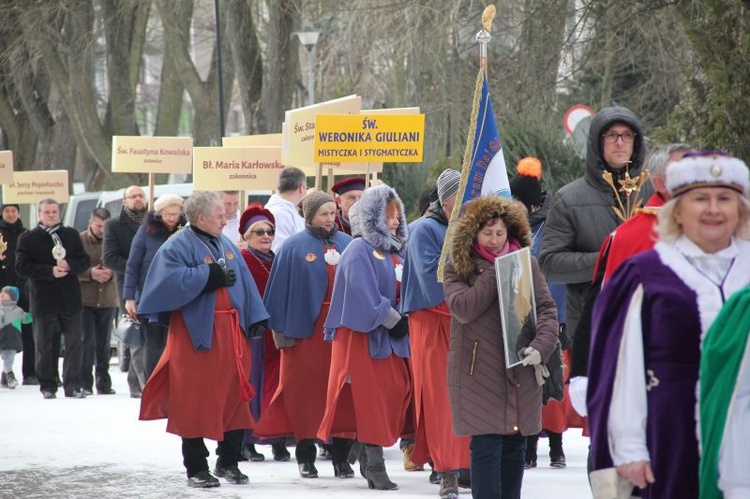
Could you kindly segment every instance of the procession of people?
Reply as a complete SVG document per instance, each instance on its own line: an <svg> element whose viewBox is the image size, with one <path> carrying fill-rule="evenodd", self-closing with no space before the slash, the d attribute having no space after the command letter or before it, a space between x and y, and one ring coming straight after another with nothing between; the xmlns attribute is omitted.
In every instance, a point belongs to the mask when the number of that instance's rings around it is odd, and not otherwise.
<svg viewBox="0 0 750 499"><path fill-rule="evenodd" d="M423 212L411 223L398 191L356 176L331 185L334 196L309 188L303 170L283 169L276 193L266 206L255 202L240 212L235 191L196 191L186 200L174 194L161 195L149 210L141 188L129 186L119 215L97 208L81 235L60 223L60 205L52 198L38 203L40 224L27 232L17 221L17 205L3 205L0 311L4 390L37 384L44 399L54 399L60 385L68 398L113 394L107 354L117 305L137 327L140 344L131 344L130 396L140 399L140 420L167 419L166 431L179 436L188 487L208 488L252 482L243 461L264 461L260 446L270 445L274 461L290 461L292 445L299 476L307 482L327 473L344 481L361 474L370 490L398 490L387 471L382 451L404 438L404 463L417 470L431 463L442 499L456 499L465 485L475 498L521 498L524 476L540 465L537 440L548 438L551 468L566 468L562 434L572 426L591 433L590 482L594 498L750 498L750 455L746 441L750 420L747 384L750 360L747 302L750 283L750 212L748 167L742 160L722 151L693 151L683 144L663 145L649 154L637 116L623 107L603 108L592 120L585 169L581 178L553 193L542 187L542 161L524 157L511 181L511 197L481 196L455 208L462 172L445 168L425 198ZM319 469L317 446L331 458L332 470ZM654 184L629 184L648 166ZM13 371L14 354L24 351L20 381ZM219 442L213 469L205 438ZM61 342L64 346L62 378L58 385ZM571 375L570 388L551 384ZM509 273L500 271L502 262L512 262Z"/></svg>

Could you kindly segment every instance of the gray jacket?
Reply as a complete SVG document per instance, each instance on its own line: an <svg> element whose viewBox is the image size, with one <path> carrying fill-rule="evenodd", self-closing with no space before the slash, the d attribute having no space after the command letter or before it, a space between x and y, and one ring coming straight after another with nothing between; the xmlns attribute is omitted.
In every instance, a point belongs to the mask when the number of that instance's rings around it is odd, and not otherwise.
<svg viewBox="0 0 750 499"><path fill-rule="evenodd" d="M631 178L639 175L643 166L645 147L641 126L636 116L628 109L621 107L603 108L592 120L589 136L586 164L586 171L583 176L564 186L556 194L546 224L539 255L539 261L542 271L549 280L567 285L566 315L567 331L573 336L581 314L585 297L592 285L593 274L600 246L609 233L615 229L621 222L612 208L618 204L612 189L601 176L606 169L612 173L615 185L619 187L618 181L624 176L625 171L616 172L606 167L602 154L602 134L616 123L622 123L631 127L636 133L629 171ZM649 184L642 194L641 200L647 200L652 193Z"/></svg>

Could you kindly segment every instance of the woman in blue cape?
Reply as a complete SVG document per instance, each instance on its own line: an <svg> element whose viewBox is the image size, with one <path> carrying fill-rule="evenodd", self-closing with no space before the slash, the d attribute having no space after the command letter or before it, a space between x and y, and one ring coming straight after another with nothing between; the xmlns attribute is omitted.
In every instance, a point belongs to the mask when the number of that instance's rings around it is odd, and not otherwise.
<svg viewBox="0 0 750 499"><path fill-rule="evenodd" d="M307 195L301 202L306 229L287 239L274 260L263 300L270 315L269 326L272 330L277 347L281 350L281 360L279 384L269 406L254 429L254 435L263 439L293 435L297 442L295 453L301 476L305 478L317 478L315 441L325 408L325 400L331 356L331 345L323 340L323 324L328 311L336 266L339 262L340 255L352 239L335 227L336 204L329 195L316 191ZM339 475L348 454L349 440L335 438L331 450L335 474Z"/></svg>
<svg viewBox="0 0 750 499"><path fill-rule="evenodd" d="M391 490L397 487L388 477L383 460L383 447L393 445L403 432L411 395L411 384L408 363L409 354L408 318L397 313L404 249L407 234L402 202L395 191L385 184L365 190L359 204L358 221L362 237L354 240L343 254L335 279L331 306L326 323L326 336L333 344L333 349L327 395L326 412L317 435L325 442L333 435L354 433L358 442L365 444L362 465L370 488Z"/></svg>
<svg viewBox="0 0 750 499"><path fill-rule="evenodd" d="M156 251L139 300L139 315L168 326L167 341L164 352L143 390L140 420L168 419L166 431L182 436L182 455L190 487L205 488L219 486L218 476L234 484L246 484L249 478L237 468L244 432L255 425L248 406L254 391L249 383L250 355L249 337L265 332L266 313L256 286L236 247L221 231L226 224L221 198L215 192L195 192L185 203L185 213L190 225L179 231ZM217 461L213 476L209 471L207 462L208 452L202 438L219 441Z"/></svg>
<svg viewBox="0 0 750 499"><path fill-rule="evenodd" d="M638 486L643 498L699 498L699 457L701 450L697 435L697 392L702 353L706 333L727 299L750 283L750 204L747 199L748 169L743 161L723 154L707 153L688 153L682 160L669 164L667 172L667 189L673 197L660 211L658 226L659 240L654 248L625 262L603 288L594 308L587 401L591 433L592 489L598 499L602 490L620 487L629 491Z"/></svg>

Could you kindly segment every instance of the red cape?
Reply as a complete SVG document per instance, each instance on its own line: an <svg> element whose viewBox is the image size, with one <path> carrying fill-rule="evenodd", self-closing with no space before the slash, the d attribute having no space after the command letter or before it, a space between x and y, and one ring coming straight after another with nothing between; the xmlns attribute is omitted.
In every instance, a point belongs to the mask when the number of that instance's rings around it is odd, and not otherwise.
<svg viewBox="0 0 750 499"><path fill-rule="evenodd" d="M660 207L664 205L664 200L660 195L654 194L648 201L642 210L621 225L607 237L601 247L594 275L604 266L604 282L608 281L619 265L629 258L645 251L652 249L656 241L656 235L654 231L657 220L656 215Z"/></svg>
<svg viewBox="0 0 750 499"><path fill-rule="evenodd" d="M238 327L232 327L231 315L223 312L229 309L229 296L225 288L219 288L216 298L216 312L210 350L195 350L182 316L182 312L178 310L172 313L165 350L144 389L141 401L140 420L168 419L167 431L185 438L207 438L222 442L225 432L240 429L251 429L254 425L248 402L242 399L237 362L238 356L242 364L246 381L250 371L250 353L249 342Z"/></svg>

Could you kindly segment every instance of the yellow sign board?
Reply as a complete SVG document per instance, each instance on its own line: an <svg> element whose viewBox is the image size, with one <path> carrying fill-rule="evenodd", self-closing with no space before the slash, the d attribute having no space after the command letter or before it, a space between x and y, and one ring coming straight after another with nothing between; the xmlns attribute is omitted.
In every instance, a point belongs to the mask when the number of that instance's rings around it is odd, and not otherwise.
<svg viewBox="0 0 750 499"><path fill-rule="evenodd" d="M0 184L7 184L13 182L13 155L12 151L0 151Z"/></svg>
<svg viewBox="0 0 750 499"><path fill-rule="evenodd" d="M193 142L191 137L153 137L131 136L112 136L112 171L127 173L190 173L192 169L192 150Z"/></svg>
<svg viewBox="0 0 750 499"><path fill-rule="evenodd" d="M64 170L44 170L42 171L20 171L14 172L13 182L2 187L4 203L21 204L25 203L33 204L47 198L53 199L59 203L66 203L69 198L69 185L68 172Z"/></svg>
<svg viewBox="0 0 750 499"><path fill-rule="evenodd" d="M354 95L349 96L297 109L286 111L285 116L285 125L283 131L283 158L284 164L301 168L305 171L308 167L314 170L315 164L313 157L315 136L316 116L323 114L351 114L358 115L361 108L361 97ZM335 158L328 158L327 163L340 161ZM323 168L336 167L333 165L323 165Z"/></svg>
<svg viewBox="0 0 750 499"><path fill-rule="evenodd" d="M281 147L281 146L286 127L285 122L282 126L282 133L278 134L267 134L244 136L232 136L223 138L223 147L271 146ZM352 163L348 164L336 163L327 163L323 165L324 169L333 168L337 175L353 174L364 173L368 171L368 165L363 163ZM306 165L297 166L305 172L307 176L316 176L316 167L314 162L311 161ZM369 172L382 172L382 163L373 163L369 165ZM282 155L282 163L286 166L291 166L290 160ZM272 188L275 189L276 185Z"/></svg>
<svg viewBox="0 0 750 499"><path fill-rule="evenodd" d="M284 168L281 159L281 146L250 146L248 147L197 147L193 149L193 182L195 190L257 190L276 189L279 175Z"/></svg>
<svg viewBox="0 0 750 499"><path fill-rule="evenodd" d="M411 115L339 115L325 114L316 116L314 148L314 161L319 162L331 161L350 162L422 162L423 153L425 116L421 114Z"/></svg>

